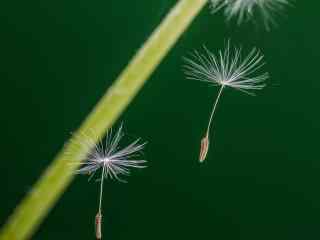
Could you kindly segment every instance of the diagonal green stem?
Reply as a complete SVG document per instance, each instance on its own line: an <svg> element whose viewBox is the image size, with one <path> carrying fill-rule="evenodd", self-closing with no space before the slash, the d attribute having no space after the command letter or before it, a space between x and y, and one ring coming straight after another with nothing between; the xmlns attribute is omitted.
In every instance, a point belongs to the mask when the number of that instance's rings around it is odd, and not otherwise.
<svg viewBox="0 0 320 240"><path fill-rule="evenodd" d="M80 133L92 132L96 133L93 140L96 141L109 129L123 111L129 104L151 74L185 30L207 2L207 0L180 0L172 9L129 63L127 66L85 120L78 130L65 145L31 190L17 207L1 230L0 235L0 240L16 240L29 239L69 184L73 178L74 172L90 150L89 146L80 148L76 146L76 139L80 140L85 137ZM70 165L70 161L76 162L74 164Z"/></svg>

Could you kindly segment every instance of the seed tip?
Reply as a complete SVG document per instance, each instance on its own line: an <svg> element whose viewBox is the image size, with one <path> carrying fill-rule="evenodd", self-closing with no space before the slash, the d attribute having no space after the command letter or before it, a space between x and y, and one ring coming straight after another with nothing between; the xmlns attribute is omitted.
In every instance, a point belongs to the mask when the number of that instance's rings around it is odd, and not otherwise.
<svg viewBox="0 0 320 240"><path fill-rule="evenodd" d="M202 138L201 143L200 151L199 162L202 163L206 158L208 152L209 144L209 138L207 133L205 136L205 137Z"/></svg>
<svg viewBox="0 0 320 240"><path fill-rule="evenodd" d="M102 216L101 211L98 211L98 212L95 217L95 227L96 239L98 239L98 240L102 239L102 233L101 228L102 220Z"/></svg>

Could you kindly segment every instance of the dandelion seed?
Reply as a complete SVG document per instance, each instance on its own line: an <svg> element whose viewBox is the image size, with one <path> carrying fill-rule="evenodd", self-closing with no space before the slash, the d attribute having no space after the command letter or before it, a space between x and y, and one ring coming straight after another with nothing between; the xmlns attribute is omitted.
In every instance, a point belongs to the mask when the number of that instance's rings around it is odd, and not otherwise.
<svg viewBox="0 0 320 240"><path fill-rule="evenodd" d="M202 162L206 159L206 156L208 152L209 144L209 137L206 133L205 137L202 138L201 143L200 152L199 161Z"/></svg>
<svg viewBox="0 0 320 240"><path fill-rule="evenodd" d="M263 22L267 30L269 30L271 25L276 25L276 21L274 19L276 15L283 11L286 6L290 4L288 0L210 0L212 13L214 13L223 8L224 8L224 12L228 20L233 18L237 18L237 23L239 24L250 19L255 15L259 15Z"/></svg>
<svg viewBox="0 0 320 240"><path fill-rule="evenodd" d="M209 119L205 137L202 138L200 152L199 161L202 162L205 160L209 147L209 134L213 118L215 112L220 98L221 98L222 92L225 87L230 87L252 95L254 90L259 90L266 86L264 82L268 77L268 73L252 76L252 74L258 70L264 65L263 56L259 51L254 48L244 59L241 56L241 49L234 48L232 52L230 48L230 42L228 42L225 51L219 51L217 57L204 46L204 53L200 53L196 50L191 56L191 58L184 58L185 63L184 68L186 76L189 79L207 82L220 87L218 94L213 106Z"/></svg>
<svg viewBox="0 0 320 240"><path fill-rule="evenodd" d="M96 239L102 239L102 233L101 228L102 220L102 216L101 212L99 212L96 214L95 221L95 225Z"/></svg>
<svg viewBox="0 0 320 240"><path fill-rule="evenodd" d="M95 144L89 137L83 142L80 144L92 147L92 152L88 156L86 161L82 163L82 167L76 173L90 175L90 179L94 176L97 171L101 169L100 184L100 189L98 213L96 215L95 220L95 224L96 238L101 240L102 234L101 228L102 220L102 207L103 187L104 179L114 179L122 182L126 182L121 178L121 175L130 175L130 168L142 168L147 167L143 164L147 161L134 159L132 158L138 156L138 154L144 147L146 143L139 143L141 139L137 139L127 146L121 149L120 150L119 143L123 136L122 125L118 130L113 137L111 131L108 133L104 145L101 141L99 144Z"/></svg>

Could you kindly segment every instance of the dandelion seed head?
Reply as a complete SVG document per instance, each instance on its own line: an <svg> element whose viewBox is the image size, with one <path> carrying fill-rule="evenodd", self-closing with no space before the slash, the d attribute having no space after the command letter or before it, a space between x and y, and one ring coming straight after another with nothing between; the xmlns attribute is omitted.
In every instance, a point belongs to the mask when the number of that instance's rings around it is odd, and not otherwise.
<svg viewBox="0 0 320 240"><path fill-rule="evenodd" d="M226 86L245 92L249 94L253 94L252 91L261 89L266 86L264 82L268 77L268 73L259 74L254 76L254 73L264 65L263 56L256 48L252 49L250 53L244 58L242 58L241 53L242 52L241 48L237 48L231 49L229 40L224 51L219 51L217 55L215 55L204 46L203 48L204 52L194 51L190 58L184 58L185 63L184 68L185 75L189 79L202 81L212 83L210 84L217 85Z"/></svg>
<svg viewBox="0 0 320 240"><path fill-rule="evenodd" d="M237 18L237 23L240 24L247 21L251 19L256 15L260 15L260 17L264 24L267 30L270 30L270 25L276 25L275 16L282 12L286 6L290 4L288 0L210 0L210 5L212 13L219 11L220 9L224 9L224 13L228 20L233 18Z"/></svg>
<svg viewBox="0 0 320 240"><path fill-rule="evenodd" d="M140 143L140 139L137 139L127 146L123 148L120 148L119 143L123 136L122 125L113 136L112 131L108 133L104 142L100 141L97 145L88 137L82 144L89 146L92 150L87 157L87 160L81 163L81 168L77 170L77 174L89 174L91 179L97 171L104 168L103 174L103 178L110 179L114 179L122 182L126 182L120 177L123 175L130 175L130 168L142 168L147 167L143 164L147 162L145 160L135 159L134 158L139 156L146 143Z"/></svg>

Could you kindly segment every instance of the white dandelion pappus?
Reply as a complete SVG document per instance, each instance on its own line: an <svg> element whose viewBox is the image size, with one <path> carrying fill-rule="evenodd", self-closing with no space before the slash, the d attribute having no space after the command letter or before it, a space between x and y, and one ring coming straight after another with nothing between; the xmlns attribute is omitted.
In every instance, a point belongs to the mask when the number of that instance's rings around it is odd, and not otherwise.
<svg viewBox="0 0 320 240"><path fill-rule="evenodd" d="M212 13L216 12L223 8L224 8L224 13L228 20L233 18L237 18L237 23L240 24L245 21L250 20L255 14L259 15L265 26L267 30L270 30L270 25L276 25L276 21L274 19L276 15L283 11L286 6L290 4L288 0L210 0Z"/></svg>
<svg viewBox="0 0 320 240"><path fill-rule="evenodd" d="M204 54L196 51L191 55L191 58L184 58L185 63L184 67L184 71L188 79L202 81L211 83L213 85L219 85L220 89L217 97L213 105L208 124L205 136L201 139L201 144L199 160L201 162L205 161L209 146L209 134L211 125L215 111L223 90L226 87L230 87L244 92L253 95L252 91L256 90L260 90L265 87L264 81L269 77L267 72L259 75L253 76L251 75L264 65L263 59L263 55L255 48L243 59L241 55L241 49L236 48L232 49L230 47L230 42L228 42L225 51L219 51L217 57L204 46Z"/></svg>
<svg viewBox="0 0 320 240"><path fill-rule="evenodd" d="M266 86L264 82L268 77L268 72L257 76L250 76L256 71L264 65L263 56L256 48L253 48L249 54L242 60L241 49L234 48L233 51L230 47L230 42L228 42L225 51L220 50L217 56L215 55L204 46L204 54L196 51L191 56L191 58L184 58L185 63L184 67L186 76L189 79L208 82L214 85L227 86L251 94L250 90L259 90Z"/></svg>
<svg viewBox="0 0 320 240"><path fill-rule="evenodd" d="M97 145L89 138L85 139L88 141L83 144L88 144L93 150L89 154L86 161L81 163L82 167L76 173L83 174L88 174L92 176L100 169L105 169L103 172L103 178L115 179L122 182L126 182L120 178L120 175L130 175L130 168L144 168L145 160L133 160L132 157L136 156L144 147L146 143L139 144L140 139L136 140L123 149L119 149L119 143L124 135L121 126L116 133L112 137L112 131L109 132L106 137L105 144L100 141Z"/></svg>
<svg viewBox="0 0 320 240"><path fill-rule="evenodd" d="M138 156L141 151L144 147L146 143L139 143L141 139L137 139L127 146L121 149L119 146L120 141L124 135L121 126L116 133L112 136L112 131L108 132L105 143L99 142L97 145L90 137L86 136L85 141L81 141L81 145L85 145L92 150L87 157L86 161L82 163L82 167L76 172L80 174L89 174L91 179L97 171L101 169L100 186L99 207L95 219L95 229L96 239L102 239L102 233L101 229L102 219L102 207L103 185L104 179L115 179L122 182L126 182L120 178L120 175L130 175L130 168L144 168L146 161L133 159L133 158Z"/></svg>

